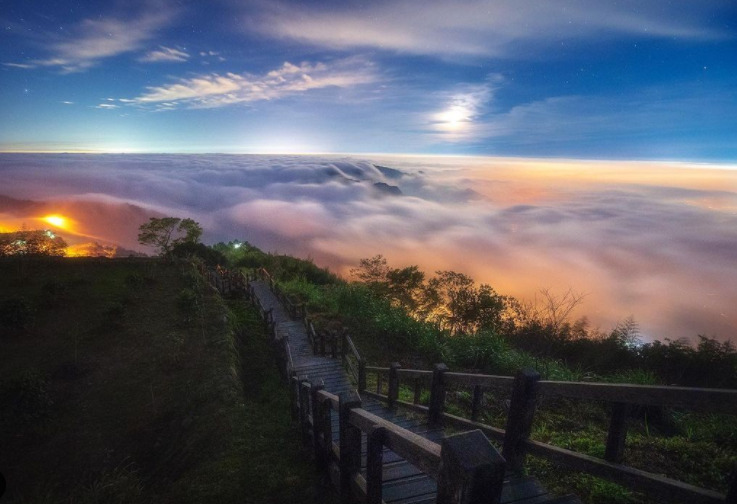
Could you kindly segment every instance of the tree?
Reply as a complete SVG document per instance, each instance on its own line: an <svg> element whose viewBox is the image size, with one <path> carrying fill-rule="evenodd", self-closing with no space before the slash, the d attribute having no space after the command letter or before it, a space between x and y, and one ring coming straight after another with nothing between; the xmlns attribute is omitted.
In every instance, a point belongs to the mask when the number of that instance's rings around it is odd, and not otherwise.
<svg viewBox="0 0 737 504"><path fill-rule="evenodd" d="M464 274L452 271L437 271L435 276L427 284L423 293L423 305L421 311L427 320L434 321L454 334L467 333L484 329L496 332L502 329L503 324L509 320L508 307L508 298L500 295L492 288L486 284L476 287L474 280L470 277Z"/></svg>
<svg viewBox="0 0 737 504"><path fill-rule="evenodd" d="M67 243L59 236L48 230L27 230L23 230L9 233L0 233L0 257L5 256L64 256Z"/></svg>
<svg viewBox="0 0 737 504"><path fill-rule="evenodd" d="M369 287L386 286L387 276L390 271L386 260L381 253L371 258L364 258L359 261L359 267L351 269L350 273L352 277L361 282L366 283Z"/></svg>
<svg viewBox="0 0 737 504"><path fill-rule="evenodd" d="M139 229L138 242L144 245L158 248L159 255L164 256L168 256L176 245L187 243L194 244L198 243L203 231L200 224L189 218L183 219L172 217L155 218L151 217L149 222L141 225Z"/></svg>

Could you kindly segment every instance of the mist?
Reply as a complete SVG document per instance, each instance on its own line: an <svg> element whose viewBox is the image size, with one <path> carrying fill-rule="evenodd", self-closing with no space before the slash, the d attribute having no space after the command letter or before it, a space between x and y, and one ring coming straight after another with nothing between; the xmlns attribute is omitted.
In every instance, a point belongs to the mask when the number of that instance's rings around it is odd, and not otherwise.
<svg viewBox="0 0 737 504"><path fill-rule="evenodd" d="M140 155L1 154L0 159L0 230L49 226L39 219L47 214L63 214L72 224L59 232L70 244L96 242L151 253L136 242L138 226L152 216L192 217L203 225L205 243L243 239L265 250L297 255L344 275L362 258L382 253L393 267L417 264L428 273L445 268L463 272L505 294L529 300L544 287L560 293L570 289L587 294L577 312L605 331L630 315L639 323L643 339L693 338L698 334L736 340L737 326L734 310L737 300L737 166L676 163L453 157L369 156Z"/></svg>

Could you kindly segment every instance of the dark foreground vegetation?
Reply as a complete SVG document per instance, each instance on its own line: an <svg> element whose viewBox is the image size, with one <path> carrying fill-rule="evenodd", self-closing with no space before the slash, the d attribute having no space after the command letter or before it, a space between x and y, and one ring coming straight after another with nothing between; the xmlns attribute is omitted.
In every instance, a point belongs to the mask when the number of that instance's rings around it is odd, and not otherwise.
<svg viewBox="0 0 737 504"><path fill-rule="evenodd" d="M197 242L199 226L177 231L176 224L151 230L163 259L64 259L23 254L0 261L0 469L9 483L3 502L321 502L329 498L313 483L314 474L290 426L287 400L257 316L237 300L223 300L203 283L191 262L244 269L266 268L289 295L306 306L317 326L328 331L348 330L369 364L382 365L397 361L405 368L427 368L444 361L452 370L511 375L521 368L535 368L544 379L737 388L737 353L732 345L699 335L695 344L679 341L640 343L635 321L627 320L606 332L590 327L586 319L570 320L570 314L581 298L575 293L541 292L539 299L525 304L457 272L443 271L429 277L415 266L393 268L380 256L361 261L349 282L305 260L264 252L243 241L209 247ZM643 407L632 411L623 463L724 493L737 462L737 423L732 416ZM610 408L602 402L558 399L540 403L531 438L597 457L603 454ZM566 470L531 456L527 468L555 492L579 494L588 503L647 503L653 501L604 480ZM507 398L486 393L479 421L502 428L507 411ZM467 417L471 401L468 391L450 390L447 401L448 410ZM166 241L172 228L183 236ZM413 392L406 389L399 392L407 400Z"/></svg>
<svg viewBox="0 0 737 504"><path fill-rule="evenodd" d="M257 315L235 299L226 303L205 284L190 263L139 259L64 259L20 257L0 261L0 469L9 486L1 501L22 503L311 502L323 500L313 482L313 468L304 461L288 415L288 397L282 385Z"/></svg>

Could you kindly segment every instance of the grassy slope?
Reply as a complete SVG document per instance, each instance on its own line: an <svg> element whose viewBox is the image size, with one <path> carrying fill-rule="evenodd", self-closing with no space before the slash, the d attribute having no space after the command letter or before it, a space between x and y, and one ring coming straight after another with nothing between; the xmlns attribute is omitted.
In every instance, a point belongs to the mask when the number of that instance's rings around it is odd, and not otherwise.
<svg viewBox="0 0 737 504"><path fill-rule="evenodd" d="M25 330L5 328L0 335L0 468L9 483L4 502L244 502L269 502L269 496L285 496L297 503L313 494L311 469L299 459L295 433L290 428L285 394L252 311L240 310L237 328L221 299L184 267L148 261L112 261L81 259L60 261L0 262L0 301L21 297L33 310ZM242 343L246 373L252 371L245 391L238 377L241 371L238 348ZM267 456L273 449L286 451L290 456Z"/></svg>

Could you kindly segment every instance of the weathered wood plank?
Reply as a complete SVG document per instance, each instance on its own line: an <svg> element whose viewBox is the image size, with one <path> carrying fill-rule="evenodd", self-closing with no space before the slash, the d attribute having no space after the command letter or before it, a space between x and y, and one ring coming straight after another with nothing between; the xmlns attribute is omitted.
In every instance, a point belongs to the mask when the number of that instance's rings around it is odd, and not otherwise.
<svg viewBox="0 0 737 504"><path fill-rule="evenodd" d="M461 385L469 387L477 386L486 387L500 387L511 391L513 384L514 378L510 376L502 376L453 372L447 372L445 376L447 385Z"/></svg>
<svg viewBox="0 0 737 504"><path fill-rule="evenodd" d="M421 436L394 424L370 412L360 409L352 409L349 414L350 423L365 432L369 431L375 424L386 428L385 439L385 445L393 451L420 468L426 473L437 478L440 461L440 445L430 441Z"/></svg>

